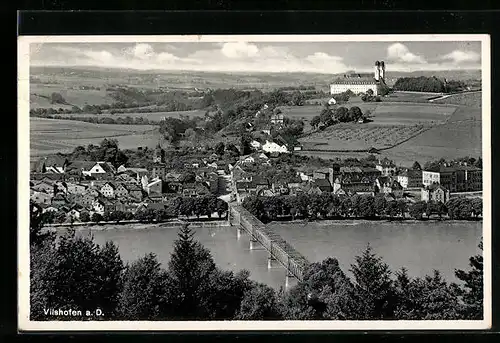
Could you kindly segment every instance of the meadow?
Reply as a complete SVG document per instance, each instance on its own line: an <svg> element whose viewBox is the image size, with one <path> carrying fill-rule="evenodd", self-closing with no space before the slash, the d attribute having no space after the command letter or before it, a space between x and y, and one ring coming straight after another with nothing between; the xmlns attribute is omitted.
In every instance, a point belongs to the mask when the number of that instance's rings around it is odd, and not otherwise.
<svg viewBox="0 0 500 343"><path fill-rule="evenodd" d="M89 144L98 144L105 138L112 138L117 139L120 147L125 149L130 148L135 148L142 146L154 147L158 141L157 127L148 125L132 125L94 124L78 121L36 118L30 118L30 150L31 156L41 156L59 152L70 152L76 147L81 145L85 146Z"/></svg>
<svg viewBox="0 0 500 343"><path fill-rule="evenodd" d="M90 117L103 118L108 117L113 119L130 117L134 119L137 118L144 118L153 121L157 122L161 121L164 117L179 118L183 117L185 118L202 117L206 114L204 110L192 110L188 111L159 112L137 113L117 113L111 114L107 111L105 111L109 113L95 114L82 113L74 114L57 114L63 118L82 117Z"/></svg>
<svg viewBox="0 0 500 343"><path fill-rule="evenodd" d="M356 150L374 148L381 149L391 147L414 137L434 126L445 123L456 110L455 106L408 103L363 103L358 105L365 114L367 110L371 111L370 118L371 122L362 124L354 123L341 123L302 138L301 141L304 145L304 150L310 149L327 150Z"/></svg>
<svg viewBox="0 0 500 343"><path fill-rule="evenodd" d="M76 86L63 84L39 84L35 83L30 85L30 102L31 108L71 108L71 105L82 107L87 104L92 105L111 104L116 101L112 99L107 91L105 86L101 86L100 90L90 89L80 89ZM69 105L50 104L50 97L53 92L60 93Z"/></svg>
<svg viewBox="0 0 500 343"><path fill-rule="evenodd" d="M423 163L441 158L452 159L467 156L478 157L482 155L482 130L481 109L466 107L458 107L449 117L446 122L435 126L392 148L382 151L380 156L394 160L397 164L409 167L416 161ZM340 140L334 136L330 141L310 138L308 143L303 137L304 148L311 145L319 151L304 151L300 154L330 159L337 157L345 158L349 157L358 158L368 157L368 152L335 152L321 151L321 149L340 149L341 146L356 149L368 145L360 139L360 132L357 139L352 139L354 130L347 131L339 129L338 136L342 135L346 137L350 131L351 140L346 143L342 141L334 148L334 144ZM381 142L393 139L391 132ZM368 125L365 137L368 137ZM316 142L322 144L314 146ZM354 128L356 124L351 124ZM379 126L381 131L383 126ZM328 148L328 144L333 147Z"/></svg>
<svg viewBox="0 0 500 343"><path fill-rule="evenodd" d="M444 98L440 99L433 100L433 103L448 104L452 104L459 105L476 108L482 108L482 91L477 92L473 92L458 94L451 95Z"/></svg>

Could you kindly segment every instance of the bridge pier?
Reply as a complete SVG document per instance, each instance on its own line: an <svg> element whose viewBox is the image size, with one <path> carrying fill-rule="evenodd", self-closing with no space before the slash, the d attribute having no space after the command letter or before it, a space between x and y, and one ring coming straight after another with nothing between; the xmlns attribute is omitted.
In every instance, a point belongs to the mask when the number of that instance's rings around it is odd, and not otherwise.
<svg viewBox="0 0 500 343"><path fill-rule="evenodd" d="M288 271L287 271L285 279L285 289L288 289L290 286L290 282L291 280L294 276Z"/></svg>
<svg viewBox="0 0 500 343"><path fill-rule="evenodd" d="M270 253L269 252L268 259L268 269L271 269L272 267L272 262L276 260L276 258Z"/></svg>
<svg viewBox="0 0 500 343"><path fill-rule="evenodd" d="M252 236L250 236L249 249L249 250L253 250L255 249L255 245L257 242L257 240Z"/></svg>
<svg viewBox="0 0 500 343"><path fill-rule="evenodd" d="M242 234L242 230L240 226L238 226L237 229L237 237L238 241L240 239Z"/></svg>

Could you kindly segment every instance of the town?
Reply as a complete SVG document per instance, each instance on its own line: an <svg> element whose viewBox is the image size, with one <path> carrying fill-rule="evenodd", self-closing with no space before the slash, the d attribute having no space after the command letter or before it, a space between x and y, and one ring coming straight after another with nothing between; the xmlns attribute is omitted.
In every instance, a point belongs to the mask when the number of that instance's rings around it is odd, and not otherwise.
<svg viewBox="0 0 500 343"><path fill-rule="evenodd" d="M194 153L201 157L190 157L180 166L174 167L166 157L168 153L159 146L152 152L151 168L141 167L116 166L109 162L69 160L65 155L45 157L37 162L31 174L30 189L31 200L41 208L44 213L51 213L50 221L54 223L94 222L139 219L143 219L147 210L160 211L164 218L225 216L228 202L245 203L245 199L252 197L308 196L331 195L340 198L351 198L356 195L382 196L388 202L403 203L409 206L423 202L446 204L455 197L475 198L482 193L482 170L466 161L436 162L428 170L415 161L414 166L398 167L388 158L377 159L374 155L364 161L351 160L332 162L330 166L315 169L307 162L307 158L297 158L294 164L291 159L294 151L286 145L268 141L263 144L255 140L250 143L254 151L250 154L232 158L231 162L214 152ZM190 199L193 206L180 206L179 199ZM472 212L477 211L481 214L478 206L474 206ZM205 204L196 206L196 200ZM285 164L288 159L292 164Z"/></svg>

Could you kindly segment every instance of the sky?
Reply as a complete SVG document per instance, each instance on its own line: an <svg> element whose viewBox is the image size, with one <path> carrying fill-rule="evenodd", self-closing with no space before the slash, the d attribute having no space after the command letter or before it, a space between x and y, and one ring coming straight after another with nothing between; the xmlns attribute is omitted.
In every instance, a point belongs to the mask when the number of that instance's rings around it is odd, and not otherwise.
<svg viewBox="0 0 500 343"><path fill-rule="evenodd" d="M169 71L252 72L286 72L341 73L348 71L371 72L377 59L385 61L386 71L409 71L475 69L481 69L481 43L477 41L464 41L460 42L444 41L420 42L416 41L384 42L256 42L232 41L234 42L176 42L160 43L156 42L120 43L30 43L30 66L86 66L146 70L155 69Z"/></svg>

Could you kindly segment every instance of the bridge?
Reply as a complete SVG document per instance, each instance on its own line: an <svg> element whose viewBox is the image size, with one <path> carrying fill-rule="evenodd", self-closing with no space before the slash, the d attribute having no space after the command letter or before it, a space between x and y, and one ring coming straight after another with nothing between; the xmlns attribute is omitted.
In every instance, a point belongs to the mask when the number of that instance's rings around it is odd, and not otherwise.
<svg viewBox="0 0 500 343"><path fill-rule="evenodd" d="M240 205L230 204L228 217L230 225L237 227L238 239L244 230L250 237L250 250L255 249L255 245L259 243L268 251L268 268L272 268L273 261L276 261L284 267L287 272L286 274L285 287L288 287L290 278L294 277L300 281L303 280L305 269L310 262L279 235L265 225L247 210Z"/></svg>

